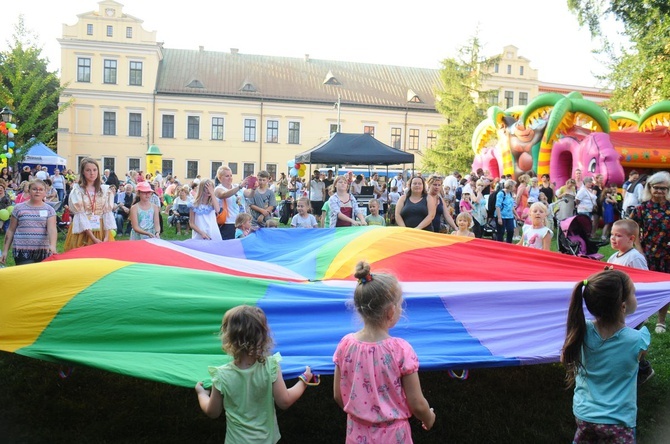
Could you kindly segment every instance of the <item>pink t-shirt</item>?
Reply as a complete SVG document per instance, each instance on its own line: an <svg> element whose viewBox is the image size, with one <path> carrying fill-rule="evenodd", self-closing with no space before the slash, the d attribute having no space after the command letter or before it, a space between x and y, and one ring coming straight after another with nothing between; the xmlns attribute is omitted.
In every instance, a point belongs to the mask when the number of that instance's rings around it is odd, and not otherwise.
<svg viewBox="0 0 670 444"><path fill-rule="evenodd" d="M346 443L371 442L404 442L411 443L411 430L408 420L412 415L402 385L402 377L417 372L419 367L418 357L409 343L403 339L392 337L376 343L358 341L353 333L347 335L340 341L333 358L334 363L339 367L341 376L340 385L344 410L348 414Z"/></svg>

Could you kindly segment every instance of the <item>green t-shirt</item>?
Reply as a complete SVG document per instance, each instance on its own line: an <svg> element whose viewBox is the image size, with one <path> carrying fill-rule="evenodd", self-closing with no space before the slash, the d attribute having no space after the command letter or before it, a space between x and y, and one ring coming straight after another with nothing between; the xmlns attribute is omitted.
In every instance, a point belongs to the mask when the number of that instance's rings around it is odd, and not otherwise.
<svg viewBox="0 0 670 444"><path fill-rule="evenodd" d="M330 201L328 200L327 199L322 208L322 217L325 217L324 222L324 228L329 228L330 226Z"/></svg>
<svg viewBox="0 0 670 444"><path fill-rule="evenodd" d="M265 364L257 362L248 369L241 369L232 362L219 367L208 367L213 386L221 392L226 416L226 444L275 444L279 441L280 435L276 415L272 387L278 377L283 377L278 372L281 359L279 352L266 358Z"/></svg>
<svg viewBox="0 0 670 444"><path fill-rule="evenodd" d="M365 220L368 225L372 225L385 226L385 221L384 217L380 215L374 216L370 214L370 215L366 216Z"/></svg>

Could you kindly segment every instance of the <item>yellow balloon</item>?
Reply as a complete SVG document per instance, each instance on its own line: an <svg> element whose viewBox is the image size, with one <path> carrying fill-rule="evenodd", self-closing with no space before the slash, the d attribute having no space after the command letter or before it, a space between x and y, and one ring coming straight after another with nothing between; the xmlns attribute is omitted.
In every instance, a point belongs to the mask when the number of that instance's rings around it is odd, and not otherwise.
<svg viewBox="0 0 670 444"><path fill-rule="evenodd" d="M14 152L14 150L10 148L9 147L8 152L11 154L15 153Z"/></svg>
<svg viewBox="0 0 670 444"><path fill-rule="evenodd" d="M305 175L305 171L304 169L300 169L299 171L298 169L298 176L300 177L304 177Z"/></svg>
<svg viewBox="0 0 670 444"><path fill-rule="evenodd" d="M303 171L307 170L306 169L306 164L301 164L300 166L300 170Z"/></svg>

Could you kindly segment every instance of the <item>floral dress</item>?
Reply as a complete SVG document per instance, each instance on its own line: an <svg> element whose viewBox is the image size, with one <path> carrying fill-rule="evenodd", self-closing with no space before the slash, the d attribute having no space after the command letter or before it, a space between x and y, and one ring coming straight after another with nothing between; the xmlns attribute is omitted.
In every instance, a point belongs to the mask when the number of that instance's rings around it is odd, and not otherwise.
<svg viewBox="0 0 670 444"><path fill-rule="evenodd" d="M403 339L391 337L379 342L364 342L356 339L354 333L345 336L340 342L335 352L333 360L340 370L340 386L344 410L347 414L346 443L368 444L379 443L391 444L412 443L411 430L408 419L412 416L402 384L402 377L418 371L419 365L418 357L409 343Z"/></svg>
<svg viewBox="0 0 670 444"><path fill-rule="evenodd" d="M649 270L670 273L670 201L667 200L661 203L650 201L645 202L635 208L631 217L641 228L641 233L640 241L648 264Z"/></svg>

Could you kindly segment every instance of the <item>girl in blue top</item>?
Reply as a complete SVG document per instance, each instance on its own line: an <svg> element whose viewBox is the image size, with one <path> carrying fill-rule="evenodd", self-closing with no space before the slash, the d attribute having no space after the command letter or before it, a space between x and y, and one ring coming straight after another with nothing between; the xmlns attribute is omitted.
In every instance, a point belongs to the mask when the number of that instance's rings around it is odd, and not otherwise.
<svg viewBox="0 0 670 444"><path fill-rule="evenodd" d="M637 411L637 383L638 363L650 345L650 335L646 327L636 330L625 325L625 316L636 311L637 303L633 282L626 273L616 270L604 270L577 284L573 291L568 313L566 338L562 351L561 360L567 370L567 383L575 386L573 401L573 413L576 417L577 429L573 443L600 442L634 443ZM585 319L583 303L594 317L593 321Z"/></svg>
<svg viewBox="0 0 670 444"><path fill-rule="evenodd" d="M218 418L224 409L227 417L225 444L275 444L280 438L275 409L275 404L282 409L286 409L301 397L308 385L318 385L310 382L312 375L309 366L293 387L287 388L282 376L280 365L281 357L279 353L269 354L273 344L266 316L262 309L252 306L241 305L230 309L224 315L220 331L223 349L232 359L229 363L219 367L209 367L212 383L212 389L207 391L199 381L195 387L201 409L211 418Z"/></svg>

